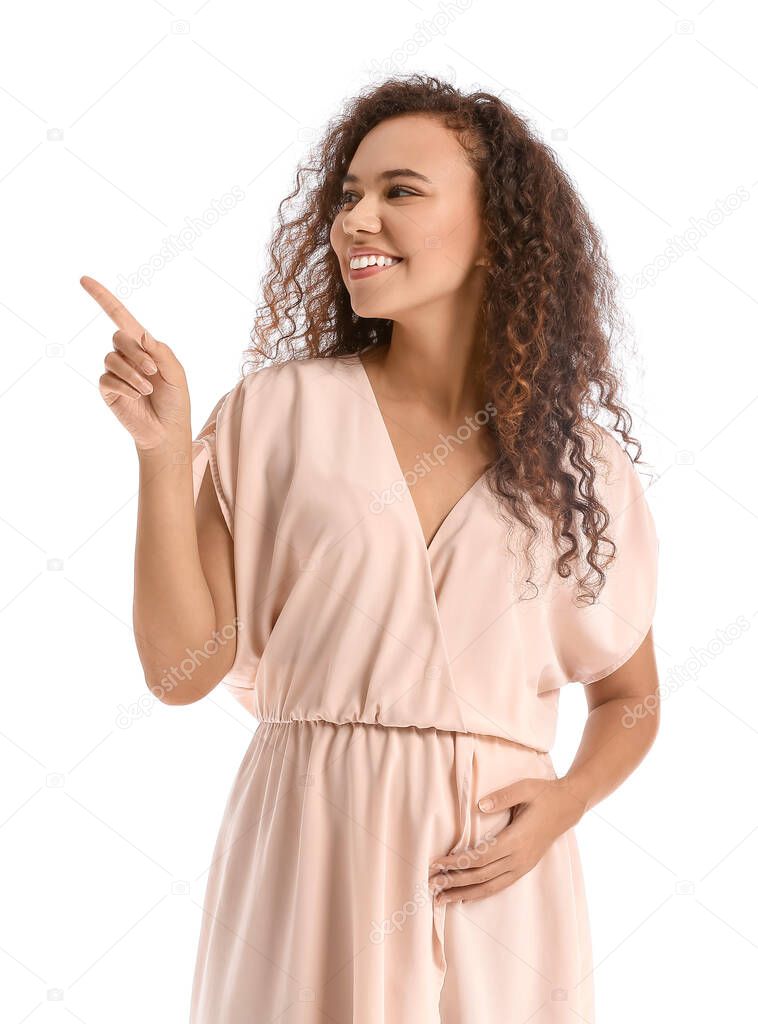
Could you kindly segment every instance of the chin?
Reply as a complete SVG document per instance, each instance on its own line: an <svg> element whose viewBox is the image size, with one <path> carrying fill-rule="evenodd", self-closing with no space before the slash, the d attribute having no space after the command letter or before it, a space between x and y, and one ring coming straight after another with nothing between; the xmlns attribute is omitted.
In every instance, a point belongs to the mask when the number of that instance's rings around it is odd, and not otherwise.
<svg viewBox="0 0 758 1024"><path fill-rule="evenodd" d="M394 309L388 305L379 301L374 302L364 299L361 303L352 298L351 305L354 313L359 316L366 319L394 319L395 313Z"/></svg>

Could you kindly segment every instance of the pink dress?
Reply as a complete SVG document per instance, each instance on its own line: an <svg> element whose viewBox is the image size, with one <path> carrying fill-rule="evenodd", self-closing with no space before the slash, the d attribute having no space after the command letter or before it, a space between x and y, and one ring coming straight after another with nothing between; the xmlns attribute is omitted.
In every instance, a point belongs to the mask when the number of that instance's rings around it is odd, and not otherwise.
<svg viewBox="0 0 758 1024"><path fill-rule="evenodd" d="M524 777L556 778L551 758L561 686L604 678L632 655L652 625L659 541L639 477L623 448L605 430L596 486L610 514L617 555L598 605L580 608L543 553L537 597L522 589L524 567L483 475L456 503L428 547L374 392L359 356L299 359L248 374L216 404L192 447L196 498L208 463L234 546L238 638L235 663L222 684L259 722L228 797L207 883L192 994L191 1024L503 1024L585 1024L593 1021L592 955L581 866L573 829L560 836L534 868L507 889L481 900L435 907L428 886L428 867L435 857L484 842L509 822L509 812L485 815L475 806L480 796Z"/></svg>

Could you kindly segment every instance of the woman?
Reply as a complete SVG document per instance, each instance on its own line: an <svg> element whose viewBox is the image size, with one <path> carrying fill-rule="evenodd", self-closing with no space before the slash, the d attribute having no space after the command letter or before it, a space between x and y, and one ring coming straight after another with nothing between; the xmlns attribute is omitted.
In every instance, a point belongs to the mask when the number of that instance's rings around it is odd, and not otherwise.
<svg viewBox="0 0 758 1024"><path fill-rule="evenodd" d="M259 722L228 799L207 884L192 999L192 1024L402 1022L573 1024L593 1020L592 958L582 874L573 828L585 812L618 786L642 760L657 732L657 677L651 629L656 593L657 537L634 461L598 417L607 414L626 445L633 440L612 362L613 280L591 219L551 153L508 106L486 92L467 95L432 77L396 78L355 99L326 132L303 204L277 226L250 354L254 367L217 404L192 443L185 375L170 347L154 340L100 284L81 281L118 325L101 392L137 442L141 474L135 605L136 637L148 684L168 705L195 702L222 682ZM550 758L561 686L584 683L590 712L577 757L560 779ZM191 672L166 674L188 648L199 654Z"/></svg>

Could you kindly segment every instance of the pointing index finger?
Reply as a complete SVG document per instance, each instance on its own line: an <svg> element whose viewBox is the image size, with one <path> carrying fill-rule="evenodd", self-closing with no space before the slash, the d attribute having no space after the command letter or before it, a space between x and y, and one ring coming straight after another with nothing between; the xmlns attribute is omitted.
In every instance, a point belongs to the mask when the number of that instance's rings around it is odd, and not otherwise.
<svg viewBox="0 0 758 1024"><path fill-rule="evenodd" d="M145 329L114 294L93 278L84 276L80 279L80 283L87 293L97 302L110 318L119 328L128 332L140 340Z"/></svg>

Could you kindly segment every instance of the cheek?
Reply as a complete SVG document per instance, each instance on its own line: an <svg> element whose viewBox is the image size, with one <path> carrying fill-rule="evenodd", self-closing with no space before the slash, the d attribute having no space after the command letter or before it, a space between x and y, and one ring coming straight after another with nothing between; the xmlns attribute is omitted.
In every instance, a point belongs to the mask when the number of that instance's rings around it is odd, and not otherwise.
<svg viewBox="0 0 758 1024"><path fill-rule="evenodd" d="M347 270L343 265L343 260L340 247L344 244L341 237L341 228L336 219L332 224L329 235L330 244L335 257L339 265L339 270L344 282Z"/></svg>
<svg viewBox="0 0 758 1024"><path fill-rule="evenodd" d="M446 293L456 288L465 280L466 272L465 257L449 239L429 235L424 246L413 255L406 269L407 275L413 282L414 287L422 288L427 293Z"/></svg>
<svg viewBox="0 0 758 1024"><path fill-rule="evenodd" d="M456 276L465 276L478 255L479 237L481 229L478 209L467 202L455 205L451 204L444 209L439 211L440 215L436 218L435 229L428 232L431 241L438 240L439 247L437 251L441 268L449 277L452 270ZM442 266L447 263L447 270Z"/></svg>
<svg viewBox="0 0 758 1024"><path fill-rule="evenodd" d="M329 236L331 246L337 252L337 241L339 236L338 231L339 226L338 219L335 219L332 223Z"/></svg>

